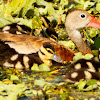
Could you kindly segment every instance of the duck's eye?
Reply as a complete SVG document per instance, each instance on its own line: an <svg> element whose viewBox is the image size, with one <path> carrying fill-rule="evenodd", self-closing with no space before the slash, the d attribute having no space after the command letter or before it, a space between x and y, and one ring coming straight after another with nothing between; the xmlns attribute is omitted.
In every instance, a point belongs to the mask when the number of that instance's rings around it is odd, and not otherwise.
<svg viewBox="0 0 100 100"><path fill-rule="evenodd" d="M86 15L85 14L81 14L80 16L82 19L86 18Z"/></svg>

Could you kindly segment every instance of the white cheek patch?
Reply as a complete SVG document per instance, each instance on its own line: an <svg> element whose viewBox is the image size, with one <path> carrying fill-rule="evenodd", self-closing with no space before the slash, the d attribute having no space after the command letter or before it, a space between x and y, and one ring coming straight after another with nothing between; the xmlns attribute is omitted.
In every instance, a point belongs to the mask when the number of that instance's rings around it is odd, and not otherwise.
<svg viewBox="0 0 100 100"><path fill-rule="evenodd" d="M71 75L71 78L75 78L79 75L78 74L77 72L73 72Z"/></svg>
<svg viewBox="0 0 100 100"><path fill-rule="evenodd" d="M23 69L23 67L21 63L21 62L18 61L15 66L16 69Z"/></svg>
<svg viewBox="0 0 100 100"><path fill-rule="evenodd" d="M10 29L10 26L5 26L2 31L5 31Z"/></svg>
<svg viewBox="0 0 100 100"><path fill-rule="evenodd" d="M2 65L8 68L13 67L14 67L14 64L8 63L10 62L6 62Z"/></svg>
<svg viewBox="0 0 100 100"><path fill-rule="evenodd" d="M90 69L96 70L95 69L92 63L90 62L86 62L86 63Z"/></svg>
<svg viewBox="0 0 100 100"><path fill-rule="evenodd" d="M23 62L25 66L26 69L30 67L29 64L29 58L27 56L23 56Z"/></svg>
<svg viewBox="0 0 100 100"><path fill-rule="evenodd" d="M18 54L14 54L16 55L13 55L10 59L13 61L17 60L18 56Z"/></svg>
<svg viewBox="0 0 100 100"><path fill-rule="evenodd" d="M89 80L92 78L92 74L90 72L86 71L84 71L85 77L88 81Z"/></svg>
<svg viewBox="0 0 100 100"><path fill-rule="evenodd" d="M79 63L74 66L75 68L75 69L79 70L77 69L81 69L81 64Z"/></svg>

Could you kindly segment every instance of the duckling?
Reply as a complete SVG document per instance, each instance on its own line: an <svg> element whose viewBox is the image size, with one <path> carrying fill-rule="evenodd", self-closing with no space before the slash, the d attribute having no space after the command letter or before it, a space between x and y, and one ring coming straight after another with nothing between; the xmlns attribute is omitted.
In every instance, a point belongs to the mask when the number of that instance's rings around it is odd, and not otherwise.
<svg viewBox="0 0 100 100"><path fill-rule="evenodd" d="M0 43L0 47L1 45L2 47L2 51L0 51L0 63L1 61L0 65L5 69L6 68L14 68L20 70L28 70L32 67L34 63L37 63L39 65L43 63L49 66L50 68L53 64L52 61L56 61L54 62L58 63L58 65L64 61L55 53L55 52L54 48L48 43L44 43L40 48L38 52L30 54L26 55L28 54L21 54L17 53L14 49L10 48L9 47L9 46L2 43L2 45Z"/></svg>
<svg viewBox="0 0 100 100"><path fill-rule="evenodd" d="M76 70L66 73L67 74L63 77L63 81L72 83L79 82L81 80L88 80L93 79L100 80L100 73L92 71L88 70L90 69L81 68L81 69Z"/></svg>
<svg viewBox="0 0 100 100"><path fill-rule="evenodd" d="M100 67L100 62L93 60L95 59L90 60L86 59L80 59L78 60L70 65L70 66L66 72L66 73L69 72L76 70L79 70L85 68L83 69L87 69L93 72L98 72Z"/></svg>
<svg viewBox="0 0 100 100"><path fill-rule="evenodd" d="M18 22L14 23L8 24L2 27L0 27L0 32L8 33L17 34L24 34L31 35L36 36L34 35L39 36L49 38L52 40L56 41L58 39L58 35L55 30L55 29L50 26L47 27L40 30L35 29L31 29L31 28L21 23ZM45 19L44 20L48 18L44 17L41 17L41 19ZM43 22L44 24L44 21Z"/></svg>
<svg viewBox="0 0 100 100"><path fill-rule="evenodd" d="M81 59L77 61L76 62L71 64L67 70L65 71L64 75L63 80L67 82L75 82L73 83L78 82L81 80L88 80L93 79L100 80L100 73L98 73L98 72L100 68L100 62L98 62L94 60L91 60Z"/></svg>
<svg viewBox="0 0 100 100"><path fill-rule="evenodd" d="M100 80L100 73L98 73L100 70L100 62L93 60L95 59L90 60L84 59L79 59L79 60L71 64L67 70L65 71L64 75L65 75L63 79L64 81L69 82L75 82L73 83L78 82L81 80L88 80L93 79ZM98 56L99 54L100 56L100 49L99 48ZM99 55L98 58L99 60L100 58L100 57Z"/></svg>

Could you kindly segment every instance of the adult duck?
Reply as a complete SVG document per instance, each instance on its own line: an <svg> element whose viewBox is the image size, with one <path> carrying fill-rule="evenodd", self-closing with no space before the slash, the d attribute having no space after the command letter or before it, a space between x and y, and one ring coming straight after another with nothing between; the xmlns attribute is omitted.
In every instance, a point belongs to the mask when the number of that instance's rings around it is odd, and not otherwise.
<svg viewBox="0 0 100 100"><path fill-rule="evenodd" d="M67 33L71 39L75 44L79 51L83 53L81 54L87 54L88 53L92 54L92 52L88 45L84 42L81 35L79 30L85 27L89 27L100 28L100 22L99 22L92 16L86 11L81 9L75 9L73 10L69 10L67 16L66 14L65 26Z"/></svg>

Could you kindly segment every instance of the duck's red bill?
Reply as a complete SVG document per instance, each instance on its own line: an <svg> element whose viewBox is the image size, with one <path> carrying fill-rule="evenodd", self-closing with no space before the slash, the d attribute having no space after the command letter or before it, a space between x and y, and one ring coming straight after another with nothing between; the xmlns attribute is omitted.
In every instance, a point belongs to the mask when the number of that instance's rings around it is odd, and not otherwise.
<svg viewBox="0 0 100 100"><path fill-rule="evenodd" d="M92 16L89 17L91 17L91 21L90 22L87 26L88 27L100 28L100 23L97 19Z"/></svg>

